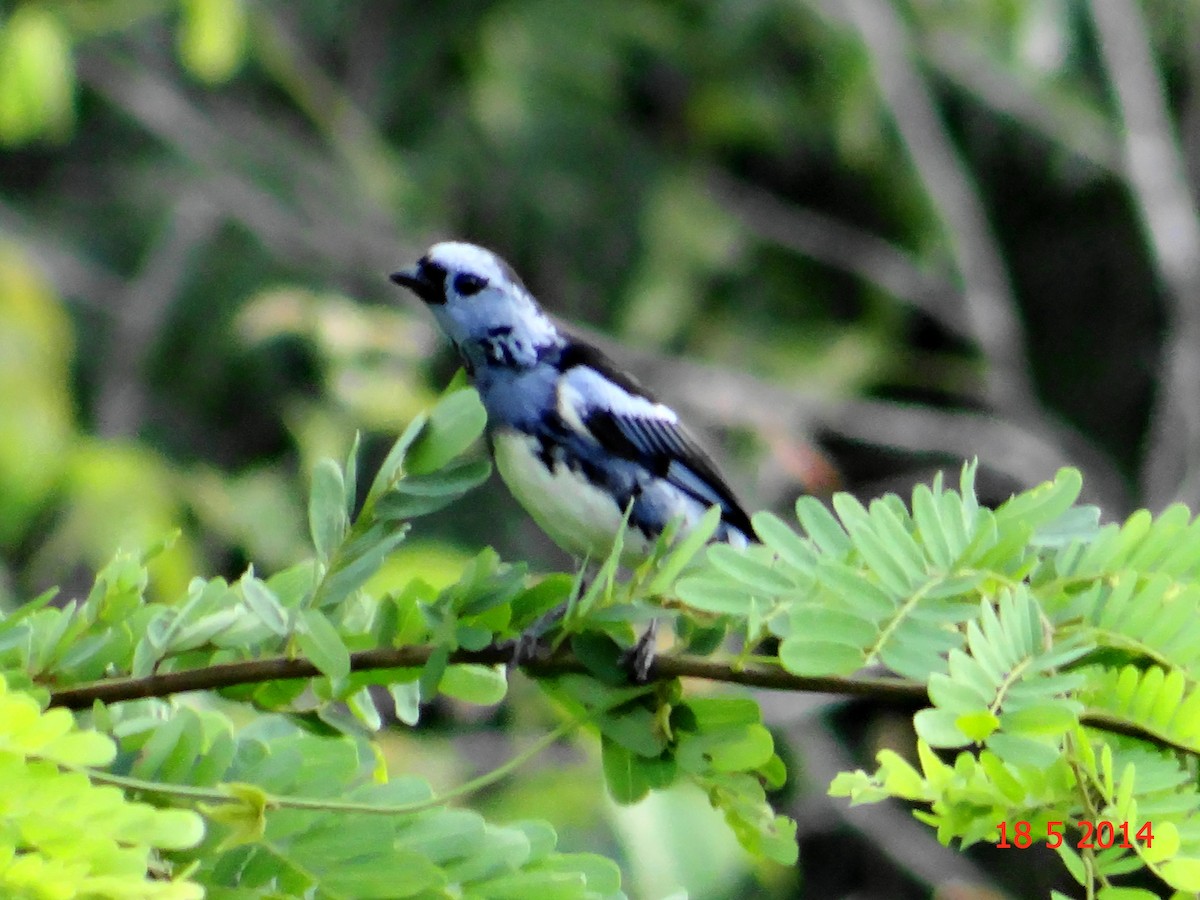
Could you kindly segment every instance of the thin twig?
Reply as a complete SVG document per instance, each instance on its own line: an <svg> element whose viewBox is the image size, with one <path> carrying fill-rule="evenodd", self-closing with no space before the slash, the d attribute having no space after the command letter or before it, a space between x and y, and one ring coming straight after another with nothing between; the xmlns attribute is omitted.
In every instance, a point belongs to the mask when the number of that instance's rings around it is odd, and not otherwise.
<svg viewBox="0 0 1200 900"><path fill-rule="evenodd" d="M971 43L949 29L941 29L921 36L922 56L940 75L988 107L1074 156L1111 174L1122 175L1121 141L1111 123L1082 98L1048 86L1049 79L1031 75L1028 70L1005 66L996 53L989 53L982 40Z"/></svg>
<svg viewBox="0 0 1200 900"><path fill-rule="evenodd" d="M283 139L281 125L264 126L262 116L247 113L244 105L212 103L211 108L201 107L162 72L156 58L142 52L135 63L114 53L91 51L80 55L79 73L86 85L199 170L208 200L251 232L276 258L313 265L316 260L328 271L355 274L378 270L382 285L387 266L408 255L390 223L384 222L341 162L293 138ZM285 190L265 191L261 186L260 170L265 167L288 182ZM286 171L277 167L279 148L286 144L290 162ZM356 216L338 215L350 205L358 205ZM310 175L318 167L329 174L321 180ZM306 149L321 157L307 166ZM252 137L243 133L251 126L258 130ZM264 127L275 140L264 142Z"/></svg>
<svg viewBox="0 0 1200 900"><path fill-rule="evenodd" d="M491 786L508 776L565 737L587 720L588 713L565 722L495 768L454 788L421 800L399 804L377 804L324 797L277 795L264 792L260 796L265 809L274 810L282 809L390 816L409 815L442 806ZM135 778L90 768L82 767L74 770L83 774L95 783L112 785L127 790L143 792L195 802L214 804L245 802L245 798L227 784L212 788Z"/></svg>
<svg viewBox="0 0 1200 900"><path fill-rule="evenodd" d="M842 6L862 37L881 92L930 201L943 226L944 236L963 282L966 317L972 334L988 361L988 396L994 407L1015 416L1030 417L1040 415L1025 350L1025 340L1009 281L983 205L940 117L931 93L915 62L916 49L906 26L889 0L849 0Z"/></svg>
<svg viewBox="0 0 1200 900"><path fill-rule="evenodd" d="M148 247L145 265L114 304L115 316L105 365L101 369L96 404L96 429L103 438L135 435L146 416L148 403L147 388L141 369L189 270L195 251L211 237L220 223L217 211L193 184L185 189L172 208L168 222Z"/></svg>
<svg viewBox="0 0 1200 900"><path fill-rule="evenodd" d="M1125 0L1094 0L1090 5L1102 58L1115 95L1123 125L1126 177L1166 295L1169 320L1142 477L1145 500L1155 509L1179 500L1194 505L1200 498L1200 228L1194 196L1165 103L1165 90L1152 56L1146 23L1136 3Z"/></svg>
<svg viewBox="0 0 1200 900"><path fill-rule="evenodd" d="M720 172L712 172L708 177L709 188L728 209L757 237L844 271L880 288L899 300L927 314L953 333L969 337L962 309L960 292L944 278L927 272L913 256L891 242L816 211L789 204L768 191Z"/></svg>
<svg viewBox="0 0 1200 900"><path fill-rule="evenodd" d="M110 299L119 296L125 287L124 278L87 256L83 250L68 243L64 235L5 200L0 200L0 232L11 238L15 238L52 282L57 292L87 307L92 312L107 316L111 312Z"/></svg>

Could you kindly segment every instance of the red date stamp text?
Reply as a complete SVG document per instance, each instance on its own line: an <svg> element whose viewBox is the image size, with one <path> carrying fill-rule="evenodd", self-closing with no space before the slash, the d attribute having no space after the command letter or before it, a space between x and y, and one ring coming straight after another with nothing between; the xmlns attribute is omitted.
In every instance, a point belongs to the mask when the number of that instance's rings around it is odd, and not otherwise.
<svg viewBox="0 0 1200 900"><path fill-rule="evenodd" d="M1107 820L1092 822L1086 820L1073 823L1053 821L1046 822L1046 846L1053 849L1062 846L1067 837L1064 829L1072 827L1080 833L1078 841L1070 846L1080 849L1106 849L1114 847L1132 849L1136 840L1148 848L1152 847L1153 831L1151 822L1145 822L1139 827L1132 828L1128 822L1115 823ZM1027 849L1036 841L1029 821L1018 821L1014 823L1002 822L998 824L999 840L996 846L1002 849Z"/></svg>

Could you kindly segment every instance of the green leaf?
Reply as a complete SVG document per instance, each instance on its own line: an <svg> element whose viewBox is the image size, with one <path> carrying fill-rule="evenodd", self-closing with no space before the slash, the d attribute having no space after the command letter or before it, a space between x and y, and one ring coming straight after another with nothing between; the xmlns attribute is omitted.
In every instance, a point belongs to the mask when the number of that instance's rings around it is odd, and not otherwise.
<svg viewBox="0 0 1200 900"><path fill-rule="evenodd" d="M437 512L454 503L459 497L453 495L410 495L394 490L380 498L374 509L375 518L382 522L402 522ZM403 484L403 480L396 484Z"/></svg>
<svg viewBox="0 0 1200 900"><path fill-rule="evenodd" d="M342 471L334 460L326 458L319 461L314 469L309 504L309 520L310 532L318 557L323 561L328 561L344 538L348 527L348 519L345 506L346 491Z"/></svg>
<svg viewBox="0 0 1200 900"><path fill-rule="evenodd" d="M752 515L752 526L762 542L779 556L780 560L799 572L810 572L816 563L816 556L808 544L780 517L768 511L761 511Z"/></svg>
<svg viewBox="0 0 1200 900"><path fill-rule="evenodd" d="M487 460L457 460L427 475L408 475L395 483L394 491L415 496L432 497L448 496L455 497L462 495L487 480L492 470L491 463Z"/></svg>
<svg viewBox="0 0 1200 900"><path fill-rule="evenodd" d="M486 423L486 412L475 390L468 389L453 392L443 397L430 413L429 423L415 440L407 455L406 468L411 474L424 475L440 469L465 450L480 436Z"/></svg>
<svg viewBox="0 0 1200 900"><path fill-rule="evenodd" d="M956 672L957 677L953 678L943 673L935 673L930 676L928 685L930 697L935 706L961 713L988 708L994 698L989 683L981 684L963 677L962 672Z"/></svg>
<svg viewBox="0 0 1200 900"><path fill-rule="evenodd" d="M132 768L132 773L137 777L155 781L160 777L163 766L181 738L187 725L187 715L176 714L156 728L143 747L139 756Z"/></svg>
<svg viewBox="0 0 1200 900"><path fill-rule="evenodd" d="M1160 900L1160 896L1153 891L1137 888L1110 886L1101 887L1096 896L1096 900Z"/></svg>
<svg viewBox="0 0 1200 900"><path fill-rule="evenodd" d="M1000 731L991 735L986 742L987 747L1005 762L1015 765L1043 769L1050 767L1059 759L1059 752L1056 746L1028 738Z"/></svg>
<svg viewBox="0 0 1200 900"><path fill-rule="evenodd" d="M1141 849L1141 856L1149 863L1157 863L1174 856L1179 852L1181 845L1181 839L1179 830L1175 824L1169 821L1162 821L1155 823L1151 823L1152 840L1148 843L1140 840ZM1131 834L1135 835L1143 823L1139 821L1129 823ZM1138 828L1133 827L1138 823Z"/></svg>
<svg viewBox="0 0 1200 900"><path fill-rule="evenodd" d="M878 621L894 614L896 605L890 596L861 572L841 563L822 559L815 570L818 582L836 595L840 601L861 617L873 621Z"/></svg>
<svg viewBox="0 0 1200 900"><path fill-rule="evenodd" d="M1082 488L1082 477L1078 470L1070 468L1059 469L1054 480L1014 496L997 508L995 512L997 527L1002 531L1018 523L1032 530L1058 519L1074 504Z"/></svg>
<svg viewBox="0 0 1200 900"><path fill-rule="evenodd" d="M837 561L848 555L853 546L846 532L825 506L818 500L805 494L796 500L797 517L804 530L821 551Z"/></svg>
<svg viewBox="0 0 1200 900"><path fill-rule="evenodd" d="M602 766L609 791L615 802L622 804L630 804L640 801L649 793L650 785L642 772L641 760L620 744L602 736L601 746L602 754Z"/></svg>
<svg viewBox="0 0 1200 900"><path fill-rule="evenodd" d="M727 576L703 574L683 578L675 585L675 592L679 599L694 609L711 613L741 615L749 608L750 592L744 587Z"/></svg>
<svg viewBox="0 0 1200 900"><path fill-rule="evenodd" d="M43 136L64 136L72 125L75 87L75 68L69 36L58 16L50 9L43 9L39 6L23 4L7 11L3 29L0 33L0 144L18 145Z"/></svg>
<svg viewBox="0 0 1200 900"><path fill-rule="evenodd" d="M866 661L862 648L806 636L793 636L784 640L780 646L779 653L780 662L787 671L802 676L847 675L862 667Z"/></svg>
<svg viewBox="0 0 1200 900"><path fill-rule="evenodd" d="M272 590L263 582L255 577L252 570L248 570L238 582L247 607L272 633L285 638L292 630L289 613L282 605Z"/></svg>
<svg viewBox="0 0 1200 900"><path fill-rule="evenodd" d="M1027 706L1011 711L1005 711L1000 718L1002 728L1009 733L1022 733L1028 736L1041 737L1061 735L1078 724L1078 715L1075 707L1065 702L1048 702Z"/></svg>
<svg viewBox="0 0 1200 900"><path fill-rule="evenodd" d="M224 779L237 749L237 743L231 729L223 729L210 739L190 776L189 783L201 786L212 786Z"/></svg>
<svg viewBox="0 0 1200 900"><path fill-rule="evenodd" d="M439 691L443 694L470 703L483 706L490 706L501 702L505 697L508 685L505 669L501 666L489 666L473 664L455 664L447 668L440 682Z"/></svg>
<svg viewBox="0 0 1200 900"><path fill-rule="evenodd" d="M1089 882L1089 875L1082 859L1075 849L1071 847L1069 842L1065 838L1058 847L1054 848L1062 860L1069 874L1082 886L1086 886Z"/></svg>
<svg viewBox="0 0 1200 900"><path fill-rule="evenodd" d="M181 15L178 31L178 47L181 60L191 74L209 83L223 82L232 76L245 56L247 29L247 14L242 0L181 0Z"/></svg>
<svg viewBox="0 0 1200 900"><path fill-rule="evenodd" d="M183 727L174 746L163 761L159 776L163 781L189 783L197 761L203 748L203 739L202 726L199 716L193 710L183 709L175 714L183 721Z"/></svg>
<svg viewBox="0 0 1200 900"><path fill-rule="evenodd" d="M927 564L924 552L910 532L909 525L911 519L901 500L892 493L870 503L870 514L872 529L887 547L890 556L904 572L911 584L919 583L925 580L927 573Z"/></svg>
<svg viewBox="0 0 1200 900"><path fill-rule="evenodd" d="M472 884L478 896L503 900L522 900L533 897L543 900L576 900L585 896L587 881L583 874L578 872L534 871L524 871L500 876Z"/></svg>
<svg viewBox="0 0 1200 900"><path fill-rule="evenodd" d="M873 623L850 612L832 607L804 603L793 606L789 618L791 633L801 640L813 640L843 644L855 648L865 648L877 637L877 629Z"/></svg>
<svg viewBox="0 0 1200 900"><path fill-rule="evenodd" d="M149 676L165 654L164 639L170 631L171 624L175 618L175 611L171 609L157 609L145 624L143 634L135 648L130 670L131 677L139 678Z"/></svg>
<svg viewBox="0 0 1200 900"><path fill-rule="evenodd" d="M383 496L375 506L375 515L382 520L405 520L437 511L452 503L468 491L483 483L490 476L491 466L487 460L459 460L430 475L404 477L396 482L393 490Z"/></svg>
<svg viewBox="0 0 1200 900"><path fill-rule="evenodd" d="M318 607L329 607L340 603L349 595L364 585L379 569L388 555L405 539L408 533L408 526L390 526L396 530L388 531L388 526L377 524L363 538L354 540L356 553L352 555L344 551L339 565L328 573L322 581L316 600Z"/></svg>
<svg viewBox="0 0 1200 900"><path fill-rule="evenodd" d="M897 598L907 596L921 577L921 571L910 566L901 549L877 532L869 516L859 503L850 494L836 494L833 500L835 507L846 526L853 546L884 589Z"/></svg>
<svg viewBox="0 0 1200 900"><path fill-rule="evenodd" d="M981 742L995 731L1000 726L1000 720L993 714L985 710L961 714L954 719L955 728L972 741Z"/></svg>
<svg viewBox="0 0 1200 900"><path fill-rule="evenodd" d="M930 746L936 748L950 748L961 747L971 741L958 727L959 715L949 710L931 708L921 710L914 716L913 723L918 736Z"/></svg>
<svg viewBox="0 0 1200 900"><path fill-rule="evenodd" d="M571 647L576 656L591 674L605 684L615 686L626 685L629 680L628 668L623 662L627 651L606 634L595 632L582 632L571 636Z"/></svg>
<svg viewBox="0 0 1200 900"><path fill-rule="evenodd" d="M375 703L374 696L369 687L365 686L344 699L347 707L357 720L373 732L379 731L383 725L382 717Z"/></svg>
<svg viewBox="0 0 1200 900"><path fill-rule="evenodd" d="M616 862L605 857L590 853L574 853L570 854L552 854L539 863L539 869L553 871L580 872L585 877L588 896L609 897L617 894L621 887L621 871Z"/></svg>
<svg viewBox="0 0 1200 900"><path fill-rule="evenodd" d="M1039 526L1034 533L1029 542L1031 546L1046 548L1064 548L1077 541L1091 541L1098 533L1101 510L1094 506L1072 506L1056 518Z"/></svg>
<svg viewBox="0 0 1200 900"><path fill-rule="evenodd" d="M203 819L190 810L163 809L154 811L153 817L146 823L145 841L166 850L181 850L195 847L203 838L205 831Z"/></svg>
<svg viewBox="0 0 1200 900"><path fill-rule="evenodd" d="M361 447L361 432L356 430L354 438L343 468L343 479L345 492L344 501L347 518L352 518L354 513L357 500L358 476L358 458Z"/></svg>
<svg viewBox="0 0 1200 900"><path fill-rule="evenodd" d="M1196 892L1200 891L1200 859L1188 858L1178 858L1162 863L1157 870L1158 875L1170 885L1178 890Z"/></svg>
<svg viewBox="0 0 1200 900"><path fill-rule="evenodd" d="M400 824L396 839L397 846L420 854L440 866L449 860L471 855L479 851L485 840L486 825L482 817L474 811L459 809L438 809L407 817ZM409 800L388 798L386 802L413 802Z"/></svg>
<svg viewBox="0 0 1200 900"><path fill-rule="evenodd" d="M666 748L666 740L661 730L656 713L636 702L595 714L594 722L605 737L619 744L638 756L651 758L659 756Z"/></svg>
<svg viewBox="0 0 1200 900"><path fill-rule="evenodd" d="M773 740L769 731L760 724L711 728L694 734L682 733L679 737L676 750L676 757L681 768L696 773L712 771L721 772L751 771L765 765L772 757L774 750Z"/></svg>
<svg viewBox="0 0 1200 900"><path fill-rule="evenodd" d="M574 579L571 575L561 573L546 576L536 584L522 590L511 600L512 623L515 628L523 628L529 626L549 611L566 603L573 587Z"/></svg>
<svg viewBox="0 0 1200 900"><path fill-rule="evenodd" d="M375 502L382 494L391 489L400 472L409 449L413 443L421 435L428 424L429 419L428 414L422 412L413 419L390 449L379 469L368 493L368 502Z"/></svg>
<svg viewBox="0 0 1200 900"><path fill-rule="evenodd" d="M388 686L389 693L392 697L397 718L406 725L413 726L419 722L420 702L421 697L419 682L416 680L406 682L394 683Z"/></svg>
<svg viewBox="0 0 1200 900"><path fill-rule="evenodd" d="M754 558L755 547L736 548L728 544L713 544L708 548L707 558L714 568L732 578L745 587L746 591L768 598L789 592L796 588L796 584L787 576L767 563Z"/></svg>
<svg viewBox="0 0 1200 900"><path fill-rule="evenodd" d="M482 849L467 859L456 861L445 866L443 870L449 881L476 881L524 865L530 854L529 839L518 829L488 826L485 832L485 842Z"/></svg>
<svg viewBox="0 0 1200 900"><path fill-rule="evenodd" d="M675 708L678 712L687 711L691 718L693 730L704 730L737 726L761 724L762 712L757 702L749 698L737 697L713 696L715 697L691 697Z"/></svg>
<svg viewBox="0 0 1200 900"><path fill-rule="evenodd" d="M296 635L298 645L307 658L326 676L336 680L347 677L350 672L350 656L346 645L329 619L317 609L308 609L300 614L300 627Z"/></svg>
<svg viewBox="0 0 1200 900"><path fill-rule="evenodd" d="M926 553L935 564L944 571L950 569L956 561L956 554L952 548L946 525L942 518L941 510L930 488L923 484L919 484L913 489L912 506L914 521Z"/></svg>
<svg viewBox="0 0 1200 900"><path fill-rule="evenodd" d="M419 678L419 697L425 700L430 700L436 696L447 669L451 648L443 645L434 648L422 669Z"/></svg>
<svg viewBox="0 0 1200 900"><path fill-rule="evenodd" d="M675 545L662 561L646 589L647 597L664 594L671 590L672 586L679 575L714 534L721 521L721 509L715 505L710 507L690 531L680 540Z"/></svg>

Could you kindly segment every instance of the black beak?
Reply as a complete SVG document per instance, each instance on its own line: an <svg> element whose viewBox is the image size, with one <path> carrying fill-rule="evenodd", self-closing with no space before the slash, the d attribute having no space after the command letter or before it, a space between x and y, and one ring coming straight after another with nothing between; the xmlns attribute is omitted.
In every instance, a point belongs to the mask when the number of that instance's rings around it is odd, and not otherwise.
<svg viewBox="0 0 1200 900"><path fill-rule="evenodd" d="M420 299L428 304L442 305L446 302L444 290L444 275L438 267L425 264L419 264L413 268L400 270L389 275L391 281L410 290L417 295Z"/></svg>

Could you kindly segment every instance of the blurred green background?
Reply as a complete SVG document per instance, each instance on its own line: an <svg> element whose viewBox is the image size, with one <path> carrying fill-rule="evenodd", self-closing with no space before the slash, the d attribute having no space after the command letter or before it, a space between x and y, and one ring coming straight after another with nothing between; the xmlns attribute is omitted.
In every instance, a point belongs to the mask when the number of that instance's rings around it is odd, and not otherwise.
<svg viewBox="0 0 1200 900"><path fill-rule="evenodd" d="M54 583L76 594L117 546L146 546L178 527L182 537L155 562L154 592L175 597L193 574L277 569L308 554L302 496L314 461L343 454L361 429L369 470L398 430L438 393L457 367L424 310L385 279L436 239L465 238L500 251L550 310L599 340L692 421L752 508L786 508L800 492L897 490L977 456L984 488L997 500L1070 464L1085 470L1085 492L1113 518L1137 506L1200 501L1200 234L1192 186L1200 169L1200 4L1167 0L623 0L367 0L0 0L0 602L9 608ZM849 813L821 796L832 768L906 739L904 716L789 697L765 701L800 777L780 803L801 821L802 857L798 872L753 871L699 797L658 797L631 811L611 808L586 757L538 770L494 798L497 814L543 815L557 822L568 849L599 849L623 860L632 896L659 897L686 886L694 896L951 897L1042 894L1050 876L942 851L901 812ZM394 577L446 582L481 544L546 570L567 564L495 484L428 522L389 564ZM521 714L471 724L451 708L441 737L397 740L397 758L451 782L504 752Z"/></svg>

